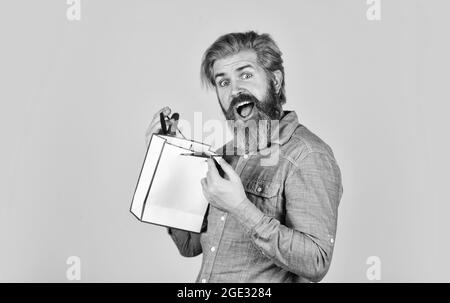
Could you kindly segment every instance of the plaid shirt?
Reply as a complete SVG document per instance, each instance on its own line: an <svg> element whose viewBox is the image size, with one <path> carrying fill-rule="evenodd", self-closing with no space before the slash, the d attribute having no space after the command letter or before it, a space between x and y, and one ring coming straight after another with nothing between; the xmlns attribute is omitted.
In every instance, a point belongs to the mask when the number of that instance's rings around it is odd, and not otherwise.
<svg viewBox="0 0 450 303"><path fill-rule="evenodd" d="M234 215L229 214L210 205L206 221L207 229L199 234L169 228L169 233L183 256L192 257L203 253L203 262L196 282L319 282L325 275L331 263L337 224L338 207L343 191L340 171L330 147L314 134L298 122L296 112L286 112L279 124L279 139L274 147L278 147L278 160L276 165L261 165L261 160L268 156L265 151L239 156L223 156L241 178L247 197L252 203L247 204Z"/></svg>

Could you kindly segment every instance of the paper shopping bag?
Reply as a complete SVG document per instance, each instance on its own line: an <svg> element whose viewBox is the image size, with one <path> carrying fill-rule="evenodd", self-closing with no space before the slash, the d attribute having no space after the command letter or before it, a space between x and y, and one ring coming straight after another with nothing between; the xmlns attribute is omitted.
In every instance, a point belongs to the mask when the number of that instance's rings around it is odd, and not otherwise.
<svg viewBox="0 0 450 303"><path fill-rule="evenodd" d="M140 221L195 232L200 232L208 203L202 193L201 179L206 176L207 168L206 159L201 157L183 156L182 154L197 152L203 152L209 154L215 154L210 151L210 146L198 142L170 136L153 134L150 141L133 197L130 210Z"/></svg>

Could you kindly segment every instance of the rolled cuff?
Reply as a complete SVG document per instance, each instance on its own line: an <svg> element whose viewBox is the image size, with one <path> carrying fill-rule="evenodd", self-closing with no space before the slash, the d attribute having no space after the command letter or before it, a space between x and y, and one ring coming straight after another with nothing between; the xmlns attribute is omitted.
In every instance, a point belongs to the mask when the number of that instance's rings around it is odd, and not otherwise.
<svg viewBox="0 0 450 303"><path fill-rule="evenodd" d="M256 207L250 200L246 199L237 206L233 212L233 216L249 231L253 230L254 228L263 218L265 216L263 212Z"/></svg>

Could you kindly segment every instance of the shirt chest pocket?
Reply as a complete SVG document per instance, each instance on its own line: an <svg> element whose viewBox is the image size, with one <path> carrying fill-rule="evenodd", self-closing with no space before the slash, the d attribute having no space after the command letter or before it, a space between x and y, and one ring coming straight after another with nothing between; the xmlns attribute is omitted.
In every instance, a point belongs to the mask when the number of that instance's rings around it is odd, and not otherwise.
<svg viewBox="0 0 450 303"><path fill-rule="evenodd" d="M279 212L278 201L278 196L280 189L280 185L274 182L265 180L255 179L249 181L244 188L245 188L246 194L249 200L255 204L258 208L266 214L273 217L277 217Z"/></svg>

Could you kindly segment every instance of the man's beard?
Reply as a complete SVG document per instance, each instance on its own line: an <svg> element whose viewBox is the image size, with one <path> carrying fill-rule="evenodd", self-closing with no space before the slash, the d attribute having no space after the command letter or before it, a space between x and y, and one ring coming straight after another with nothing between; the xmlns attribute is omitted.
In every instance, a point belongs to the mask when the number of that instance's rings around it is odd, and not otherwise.
<svg viewBox="0 0 450 303"><path fill-rule="evenodd" d="M270 146L273 131L278 131L278 127L274 127L274 122L278 122L282 115L282 109L280 99L271 80L265 98L261 101L251 94L247 93L243 93L233 98L227 111L221 106L228 123L234 134L234 144L238 150L246 153L260 150ZM235 108L237 104L246 101L253 103L253 106L250 118L244 121Z"/></svg>

